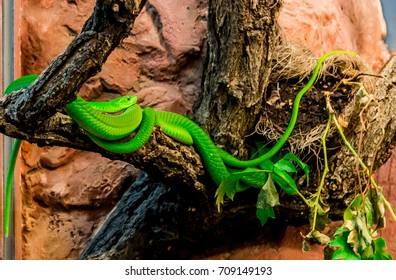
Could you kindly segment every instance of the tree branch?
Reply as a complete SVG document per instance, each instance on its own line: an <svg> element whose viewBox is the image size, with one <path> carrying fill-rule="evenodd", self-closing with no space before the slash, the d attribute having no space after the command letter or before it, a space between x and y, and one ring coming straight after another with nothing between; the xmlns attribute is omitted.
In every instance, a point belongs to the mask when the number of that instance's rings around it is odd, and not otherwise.
<svg viewBox="0 0 396 280"><path fill-rule="evenodd" d="M108 158L132 163L135 167L146 170L169 182L177 181L180 185L193 186L202 192L205 172L199 156L192 147L188 147L181 145L165 135L157 128L148 142L138 151L132 154L115 154L97 147L73 121L68 115L64 114L64 106L75 99L76 93L87 79L100 71L107 58L110 54L130 32L131 27L146 1L142 0L129 1L125 0L102 1L98 0L93 13L83 27L81 32L70 44L65 51L52 61L47 68L32 85L27 88L3 97L0 101L0 132L9 136L38 144L39 146L50 145L64 146L89 151L97 152Z"/></svg>
<svg viewBox="0 0 396 280"><path fill-rule="evenodd" d="M64 106L75 99L75 95L88 78L99 72L103 64L110 54L129 33L134 21L145 4L146 0L98 0L92 15L85 24L81 32L70 44L65 51L52 61L45 71L41 74L37 81L27 88L9 96L3 97L0 104L5 120L17 126L27 132L33 132L58 111L62 110ZM37 124L32 127L32 123Z"/></svg>

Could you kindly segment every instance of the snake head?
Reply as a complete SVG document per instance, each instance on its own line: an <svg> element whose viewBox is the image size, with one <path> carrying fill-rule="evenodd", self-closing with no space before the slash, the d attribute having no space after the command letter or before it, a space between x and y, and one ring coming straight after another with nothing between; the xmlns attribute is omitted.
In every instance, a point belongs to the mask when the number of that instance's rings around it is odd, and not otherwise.
<svg viewBox="0 0 396 280"><path fill-rule="evenodd" d="M137 101L137 96L128 95L126 96L121 96L108 101L87 101L88 104L93 108L102 112L109 113L114 113L123 111L128 108L133 106L136 105Z"/></svg>
<svg viewBox="0 0 396 280"><path fill-rule="evenodd" d="M114 103L115 106L121 109L125 109L131 106L136 104L138 100L136 96L130 95L125 95L127 96L122 96L111 100L107 102Z"/></svg>

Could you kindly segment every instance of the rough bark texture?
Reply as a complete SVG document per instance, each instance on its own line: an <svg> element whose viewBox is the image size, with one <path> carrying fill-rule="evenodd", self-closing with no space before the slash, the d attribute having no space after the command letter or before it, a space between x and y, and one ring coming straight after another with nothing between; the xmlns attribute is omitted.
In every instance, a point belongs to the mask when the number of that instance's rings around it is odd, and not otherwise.
<svg viewBox="0 0 396 280"><path fill-rule="evenodd" d="M261 242L262 238L266 238L267 242L279 238L279 232L285 231L285 223L272 223L264 228L254 219L255 207L251 202L252 194L247 194L238 199L239 207L225 207L222 216L199 203L203 200L196 197L186 195L177 184L165 184L143 173L127 191L98 232L88 244L81 254L81 259L184 259L203 258L220 251L229 250L244 244Z"/></svg>
<svg viewBox="0 0 396 280"><path fill-rule="evenodd" d="M92 16L86 22L81 32L73 41L64 52L53 61L41 75L39 79L27 89L22 91L18 94L12 94L3 99L2 103L3 113L7 121L18 126L23 130L31 132L41 126L53 115L67 104L75 99L75 95L88 78L99 72L103 64L111 53L129 33L132 25L146 1L98 1ZM31 126L32 122L38 126Z"/></svg>
<svg viewBox="0 0 396 280"><path fill-rule="evenodd" d="M112 154L97 148L89 140L80 128L66 115L62 114L63 106L75 99L75 94L85 81L100 70L106 59L123 38L127 36L135 19L143 7L145 1L98 1L93 13L84 26L80 34L73 40L65 51L55 59L41 75L37 81L26 89L5 97L1 101L1 112L0 116L1 130L4 134L35 143L40 146L47 145L65 146L85 150L99 152L105 156L114 159L118 159L133 163L139 168L152 170L153 173L158 171L170 180L179 180L190 186L199 185L197 177L202 175L202 165L199 157L192 148L188 147L178 149L181 145L158 132L158 137L154 137L139 151L131 155L122 155ZM169 149L178 151L169 154ZM174 165L169 168L169 161ZM161 169L166 167L167 171Z"/></svg>
<svg viewBox="0 0 396 280"><path fill-rule="evenodd" d="M277 27L276 20L282 1L263 0L259 1L231 1L215 0L209 2L208 29L208 56L205 69L203 92L195 106L195 117L213 137L214 141L219 145L228 149L235 155L241 158L246 158L247 154L246 147L246 136L253 132L263 105L263 96L268 83L273 49L277 43Z"/></svg>
<svg viewBox="0 0 396 280"><path fill-rule="evenodd" d="M182 195L176 185L170 186L151 178L144 172L127 191L119 202L118 206L110 215L100 230L86 247L81 255L81 259L167 259L191 257L193 249L189 252L188 240L197 239L192 236L198 233L198 228L202 227L202 212L195 209L204 209L200 207L194 207L194 202Z"/></svg>

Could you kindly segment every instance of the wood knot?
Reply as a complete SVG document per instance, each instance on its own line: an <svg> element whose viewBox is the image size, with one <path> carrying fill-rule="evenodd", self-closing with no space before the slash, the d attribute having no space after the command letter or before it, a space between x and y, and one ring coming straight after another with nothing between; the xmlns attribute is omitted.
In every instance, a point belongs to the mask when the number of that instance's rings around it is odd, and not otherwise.
<svg viewBox="0 0 396 280"><path fill-rule="evenodd" d="M124 18L121 16L119 14L121 10L121 8L119 4L115 3L116 4L113 4L111 8L113 13L114 18L119 22L126 22L127 20L128 19Z"/></svg>
<svg viewBox="0 0 396 280"><path fill-rule="evenodd" d="M120 9L120 8L119 4L113 4L112 7L112 11L115 13L119 13Z"/></svg>

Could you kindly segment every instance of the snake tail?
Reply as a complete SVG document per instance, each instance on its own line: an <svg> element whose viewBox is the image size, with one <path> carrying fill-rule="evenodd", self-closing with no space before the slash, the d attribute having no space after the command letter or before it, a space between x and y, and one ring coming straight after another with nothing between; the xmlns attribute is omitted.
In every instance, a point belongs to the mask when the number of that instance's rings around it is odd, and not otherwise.
<svg viewBox="0 0 396 280"><path fill-rule="evenodd" d="M12 191L13 181L16 162L20 146L22 141L19 139L15 139L14 143L12 147L12 151L10 157L9 165L6 179L5 188L5 196L4 219L4 234L7 238L8 237L11 217L11 211Z"/></svg>
<svg viewBox="0 0 396 280"><path fill-rule="evenodd" d="M3 225L4 233L5 237L8 237L9 233L11 216L11 211L12 191L13 181L16 162L20 146L22 141L19 139L15 139L10 156L8 169L5 184L5 195L3 219L4 227ZM27 87L33 82L37 79L38 75L28 75L20 78L10 83L7 87L4 93L6 95L10 94L11 92L19 90Z"/></svg>

